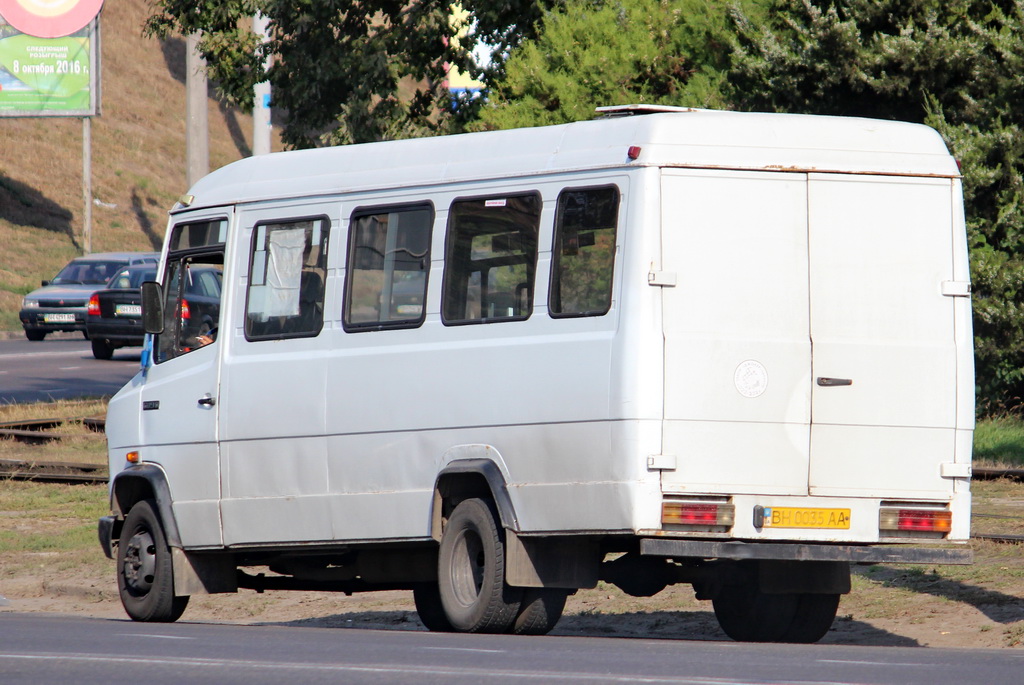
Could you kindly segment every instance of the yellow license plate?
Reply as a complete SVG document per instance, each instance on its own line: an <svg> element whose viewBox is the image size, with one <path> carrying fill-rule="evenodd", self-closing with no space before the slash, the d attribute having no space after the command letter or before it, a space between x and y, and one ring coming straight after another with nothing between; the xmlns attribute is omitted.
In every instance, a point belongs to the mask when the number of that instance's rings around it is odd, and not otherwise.
<svg viewBox="0 0 1024 685"><path fill-rule="evenodd" d="M777 507L764 507L764 527L781 528L838 529L849 529L851 510L846 509Z"/></svg>

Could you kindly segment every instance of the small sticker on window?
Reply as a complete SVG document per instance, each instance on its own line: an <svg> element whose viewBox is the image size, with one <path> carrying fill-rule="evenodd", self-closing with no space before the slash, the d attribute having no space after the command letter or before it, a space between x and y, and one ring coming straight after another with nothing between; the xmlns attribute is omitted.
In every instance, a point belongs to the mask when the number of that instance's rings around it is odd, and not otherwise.
<svg viewBox="0 0 1024 685"><path fill-rule="evenodd" d="M485 200L485 207L506 207L507 199L498 199L496 200Z"/></svg>

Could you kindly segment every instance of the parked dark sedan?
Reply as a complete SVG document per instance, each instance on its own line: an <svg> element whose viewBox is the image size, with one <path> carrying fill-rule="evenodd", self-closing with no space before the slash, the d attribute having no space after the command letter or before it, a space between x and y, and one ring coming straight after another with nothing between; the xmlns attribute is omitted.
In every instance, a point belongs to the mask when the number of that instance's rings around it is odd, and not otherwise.
<svg viewBox="0 0 1024 685"><path fill-rule="evenodd" d="M117 348L143 345L145 336L142 326L141 283L156 279L156 265L148 264L123 268L111 281L106 289L95 292L89 299L86 320L86 333L91 342L94 357L98 359L110 359ZM197 322L204 323L207 331L215 326L218 315L221 285L221 269L217 267L200 267L190 270L190 282L186 284L183 318L195 318Z"/></svg>

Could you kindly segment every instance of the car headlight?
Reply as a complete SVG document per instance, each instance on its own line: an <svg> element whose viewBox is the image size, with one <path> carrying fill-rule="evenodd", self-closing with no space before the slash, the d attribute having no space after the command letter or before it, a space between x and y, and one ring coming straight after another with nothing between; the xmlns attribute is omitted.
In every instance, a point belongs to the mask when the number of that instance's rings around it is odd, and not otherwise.
<svg viewBox="0 0 1024 685"><path fill-rule="evenodd" d="M35 299L25 298L23 301L23 308L38 308L40 305L39 301Z"/></svg>

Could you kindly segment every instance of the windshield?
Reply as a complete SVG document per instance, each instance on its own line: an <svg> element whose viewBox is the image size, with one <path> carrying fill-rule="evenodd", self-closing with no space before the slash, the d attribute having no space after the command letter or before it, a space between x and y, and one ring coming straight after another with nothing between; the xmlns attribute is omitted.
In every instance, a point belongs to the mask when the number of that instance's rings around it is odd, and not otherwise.
<svg viewBox="0 0 1024 685"><path fill-rule="evenodd" d="M126 264L122 261L109 261L73 260L50 282L54 285L81 284L91 284L102 285L106 284L116 271Z"/></svg>

